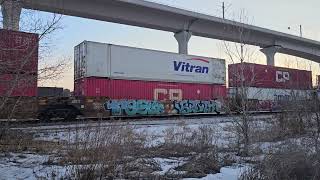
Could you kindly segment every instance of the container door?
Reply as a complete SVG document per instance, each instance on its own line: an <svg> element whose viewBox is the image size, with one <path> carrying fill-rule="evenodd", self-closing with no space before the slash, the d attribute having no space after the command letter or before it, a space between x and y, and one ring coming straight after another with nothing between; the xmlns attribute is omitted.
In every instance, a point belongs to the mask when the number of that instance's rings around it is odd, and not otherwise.
<svg viewBox="0 0 320 180"><path fill-rule="evenodd" d="M88 43L84 42L80 44L79 51L79 64L80 68L79 69L80 73L79 75L80 77L78 78L82 78L87 77L87 64L86 60L87 48L87 44Z"/></svg>
<svg viewBox="0 0 320 180"><path fill-rule="evenodd" d="M80 78L80 54L79 55L80 48L79 50L80 46L78 45L74 47L74 80L76 80Z"/></svg>

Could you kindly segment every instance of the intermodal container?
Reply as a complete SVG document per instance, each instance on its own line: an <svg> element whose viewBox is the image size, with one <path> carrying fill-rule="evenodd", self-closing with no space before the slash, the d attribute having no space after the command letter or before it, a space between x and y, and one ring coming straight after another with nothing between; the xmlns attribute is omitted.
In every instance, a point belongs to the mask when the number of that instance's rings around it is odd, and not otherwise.
<svg viewBox="0 0 320 180"><path fill-rule="evenodd" d="M4 74L0 75L0 96L9 97L14 97L18 96L27 97L33 97L37 96L37 77L36 75L18 74Z"/></svg>
<svg viewBox="0 0 320 180"><path fill-rule="evenodd" d="M8 30L0 29L0 72L3 74L18 73L33 74L37 74L38 66L38 52L39 42L38 35L36 34L21 32Z"/></svg>
<svg viewBox="0 0 320 180"><path fill-rule="evenodd" d="M156 81L127 80L112 79L91 77L80 79L75 81L75 95L78 96L104 97L108 97L112 99L132 99L155 100L211 100L224 97L226 96L226 87L223 85L203 84L185 83L164 82Z"/></svg>
<svg viewBox="0 0 320 180"><path fill-rule="evenodd" d="M293 89L299 89L306 90L312 88L312 75L311 71L292 69L258 64L244 63L240 63L236 64L232 64L228 66L229 83L229 87L238 87L243 86L247 87L268 88Z"/></svg>
<svg viewBox="0 0 320 180"><path fill-rule="evenodd" d="M121 46L85 41L74 48L75 80L90 77L101 77L115 79L142 80L151 81L179 82L186 83L219 84L224 85L226 81L225 61L220 59L216 59L204 57L194 56L151 50Z"/></svg>
<svg viewBox="0 0 320 180"><path fill-rule="evenodd" d="M312 90L291 89L268 88L247 87L243 89L248 99L253 99L263 101L267 101L265 100L271 101L275 101L290 100L294 99L295 100L303 100L310 99L312 94ZM235 96L240 94L241 92L241 88L230 88L228 89L228 93L231 97L235 97Z"/></svg>

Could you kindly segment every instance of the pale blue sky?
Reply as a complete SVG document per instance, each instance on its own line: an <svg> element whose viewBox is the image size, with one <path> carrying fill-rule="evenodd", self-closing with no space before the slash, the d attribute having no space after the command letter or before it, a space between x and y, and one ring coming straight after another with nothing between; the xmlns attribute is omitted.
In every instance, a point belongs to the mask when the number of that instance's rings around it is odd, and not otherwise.
<svg viewBox="0 0 320 180"><path fill-rule="evenodd" d="M62 22L64 29L59 31L54 37L53 41L55 45L54 50L51 54L54 57L69 56L73 62L73 47L84 40L96 41L122 45L177 52L178 47L172 33L164 32L129 26L80 18L67 16L64 16ZM299 35L299 25L301 24L303 28L303 35L304 37L320 41L320 22L318 19L320 13L319 9L320 5L320 0L310 0L306 1L296 0L226 0L225 3L227 7L226 19L237 19L241 10L245 10L246 14L249 19L249 23L255 25L295 35ZM222 15L221 6L223 1L217 0L152 0L154 1L190 10L218 16ZM222 43L219 41L196 37L192 37L189 44L189 53L191 54L221 58L226 57L220 47ZM73 89L73 73L71 69L60 81L50 82L45 85L62 86ZM280 55L276 55L276 64L282 66L289 66L293 68L297 66L296 58ZM302 69L310 69L310 64L316 75L319 71L319 67L316 63L312 63L302 60L298 60L298 66ZM259 62L264 63L265 61L264 56L258 52ZM294 58L295 63L288 63ZM289 25L292 30L287 30Z"/></svg>

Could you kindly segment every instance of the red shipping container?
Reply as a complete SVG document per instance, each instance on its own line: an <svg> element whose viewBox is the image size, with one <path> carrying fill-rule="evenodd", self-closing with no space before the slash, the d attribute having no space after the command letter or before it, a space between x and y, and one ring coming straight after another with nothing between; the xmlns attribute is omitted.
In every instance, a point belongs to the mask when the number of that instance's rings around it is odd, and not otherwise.
<svg viewBox="0 0 320 180"><path fill-rule="evenodd" d="M6 74L4 75L0 75L0 96L11 97L21 96L28 97L32 97L37 96L37 76L35 75L15 74Z"/></svg>
<svg viewBox="0 0 320 180"><path fill-rule="evenodd" d="M101 78L89 77L91 78L86 78L75 81L75 87L74 91L76 96L103 97L108 97L112 99L133 99L156 100L210 100L222 97L226 97L226 87L223 85L203 84L183 83L164 82L154 81L126 80L122 80Z"/></svg>
<svg viewBox="0 0 320 180"><path fill-rule="evenodd" d="M267 65L253 64L249 63L237 64L232 64L228 66L229 83L229 87L240 87L242 82L245 87L273 88L290 89L302 89L306 90L312 88L312 75L311 71L292 69L280 67L276 67Z"/></svg>
<svg viewBox="0 0 320 180"><path fill-rule="evenodd" d="M39 39L37 34L28 33L8 30L0 29L0 70L1 74L20 73L33 74L37 74L38 66L38 55Z"/></svg>

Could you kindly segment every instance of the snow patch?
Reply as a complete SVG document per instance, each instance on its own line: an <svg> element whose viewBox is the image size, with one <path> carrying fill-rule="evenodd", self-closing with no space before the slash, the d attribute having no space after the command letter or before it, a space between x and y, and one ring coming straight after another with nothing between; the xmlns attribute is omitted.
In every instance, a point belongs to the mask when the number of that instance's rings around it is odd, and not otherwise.
<svg viewBox="0 0 320 180"><path fill-rule="evenodd" d="M222 167L220 170L220 173L214 174L210 174L205 177L201 178L186 178L183 180L237 180L241 174L247 167L245 166L230 166L226 167Z"/></svg>

